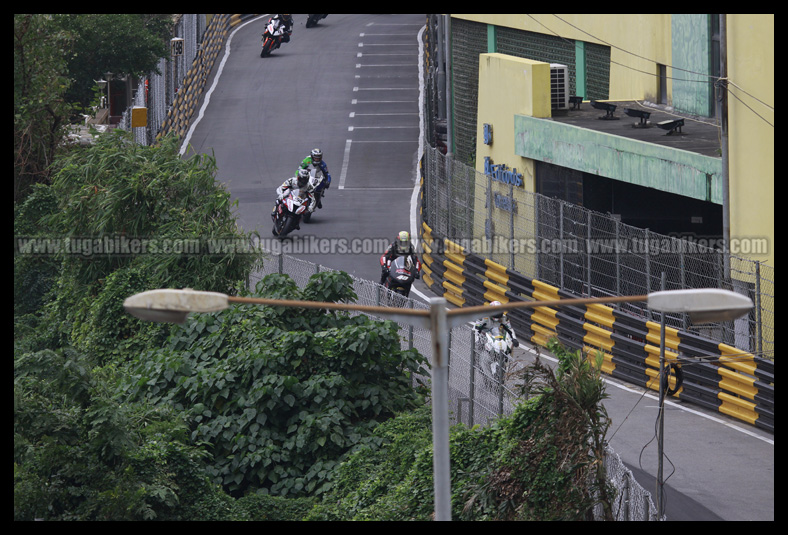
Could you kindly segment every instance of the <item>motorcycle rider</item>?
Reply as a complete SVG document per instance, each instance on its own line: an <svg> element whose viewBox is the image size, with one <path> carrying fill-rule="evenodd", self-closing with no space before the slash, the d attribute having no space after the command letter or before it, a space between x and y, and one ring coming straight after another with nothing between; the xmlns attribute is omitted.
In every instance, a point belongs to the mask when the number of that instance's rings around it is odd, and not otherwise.
<svg viewBox="0 0 788 535"><path fill-rule="evenodd" d="M478 332L482 334L489 332L499 332L502 330L506 332L511 336L513 347L518 347L519 343L506 313L502 311L501 312L489 314L490 316L482 318L474 322L474 328ZM499 301L491 301L489 306L494 307L502 305Z"/></svg>
<svg viewBox="0 0 788 535"><path fill-rule="evenodd" d="M410 258L416 268L416 272L414 278L420 278L420 274L421 264L419 259L415 252L415 248L410 240L410 234L406 231L401 231L396 238L388 247L383 256L389 263L400 256L410 256ZM380 283L381 285L385 284L386 278L390 271L385 263L382 267L382 271Z"/></svg>
<svg viewBox="0 0 788 535"><path fill-rule="evenodd" d="M286 43L290 41L290 36L292 32L294 22L291 14L275 14L271 19L279 22L283 27L283 33L281 41L282 42ZM280 44L277 44L277 48L279 48Z"/></svg>
<svg viewBox="0 0 788 535"><path fill-rule="evenodd" d="M322 150L318 148L313 148L310 155L303 159L297 171L302 169L306 169L311 172L312 169L319 171L323 174L324 178L322 182L314 189L317 208L322 208L321 198L325 194L325 190L330 187L331 179L326 163L323 160L323 154Z"/></svg>
<svg viewBox="0 0 788 535"><path fill-rule="evenodd" d="M286 179L280 187L276 189L277 199L277 204L285 198L289 190L294 189L299 189L306 194L308 201L307 209L310 213L314 212L315 206L315 197L309 182L310 176L309 171L304 169L300 169L296 176ZM296 225L296 229L300 229L300 224Z"/></svg>

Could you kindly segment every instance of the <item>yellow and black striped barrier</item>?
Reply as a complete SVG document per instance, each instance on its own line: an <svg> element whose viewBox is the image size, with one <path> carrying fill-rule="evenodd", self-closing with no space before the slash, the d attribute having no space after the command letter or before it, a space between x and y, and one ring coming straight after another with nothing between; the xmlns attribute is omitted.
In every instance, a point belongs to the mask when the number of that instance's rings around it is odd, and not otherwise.
<svg viewBox="0 0 788 535"><path fill-rule="evenodd" d="M227 14L218 14L211 17L203 37L203 43L182 81L165 118L159 128L157 139L172 132L181 138L185 137L190 126L198 103L203 94L210 73L228 35L228 29L236 16Z"/></svg>
<svg viewBox="0 0 788 535"><path fill-rule="evenodd" d="M767 430L774 432L774 367L772 362L737 349L672 327L665 327L665 360L670 367L667 388L674 397L727 415ZM606 305L590 304L586 306L538 307L510 311L509 317L519 338L543 346L552 338L556 338L567 347L594 354L599 351L603 356L601 368L604 373L646 388L659 391L660 324ZM505 304L512 301L553 300L576 297L550 284L526 277L490 260L465 251L457 244L435 235L429 225L423 224L421 229L424 248L424 279L432 291L458 306L467 306L499 301Z"/></svg>

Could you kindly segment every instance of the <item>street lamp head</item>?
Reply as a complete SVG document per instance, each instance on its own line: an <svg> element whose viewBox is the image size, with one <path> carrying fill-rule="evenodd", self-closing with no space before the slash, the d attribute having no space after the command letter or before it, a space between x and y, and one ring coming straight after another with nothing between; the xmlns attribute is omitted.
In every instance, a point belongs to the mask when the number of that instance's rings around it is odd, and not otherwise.
<svg viewBox="0 0 788 535"><path fill-rule="evenodd" d="M752 300L746 296L728 290L707 288L705 289L691 289L654 292L648 295L648 307L653 310L664 312L687 313L692 324L726 321L736 319L751 310L753 306Z"/></svg>
<svg viewBox="0 0 788 535"><path fill-rule="evenodd" d="M228 305L228 296L224 294L215 292L199 291L188 289L158 289L144 292L128 297L124 302L124 307L126 311L138 318L150 321L173 323L181 324L185 322L189 312L213 312L225 309Z"/></svg>

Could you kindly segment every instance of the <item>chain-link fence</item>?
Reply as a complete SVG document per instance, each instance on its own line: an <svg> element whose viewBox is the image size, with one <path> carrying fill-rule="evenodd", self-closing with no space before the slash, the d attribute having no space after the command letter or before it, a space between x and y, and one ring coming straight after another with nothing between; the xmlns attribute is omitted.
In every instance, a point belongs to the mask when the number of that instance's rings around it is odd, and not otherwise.
<svg viewBox="0 0 788 535"><path fill-rule="evenodd" d="M509 364L505 372L496 377L486 372L489 368L482 365L491 356L475 342L474 329L469 324L453 328L449 336L449 392L450 422L472 426L477 424L486 426L503 415L510 414L518 400L516 392L519 363L515 361ZM614 451L607 447L605 464L609 481L617 490L617 497L612 506L614 520L655 520L658 515L650 494L642 488ZM305 286L313 274L332 270L323 266L280 254L271 254L264 263L263 268L249 277L248 286L252 289L265 276L273 273L288 274L300 288ZM429 309L428 304L395 294L375 282L356 278L351 276L357 304L406 308ZM431 353L430 334L428 330L400 324L400 337L403 348L414 348L430 359ZM595 518L603 519L602 506L597 506L594 511Z"/></svg>
<svg viewBox="0 0 788 535"><path fill-rule="evenodd" d="M612 295L641 295L661 290L661 274L665 272L666 290L711 287L728 289L749 296L755 305L750 314L737 320L698 327L690 325L686 314L668 315L666 322L669 326L700 335L770 359L774 351L774 268L769 266L693 242L659 234L623 223L615 217L504 183L459 162L449 159L436 149L429 147L425 150L423 212L424 220L435 233L464 246L468 250L524 275L553 285L579 297L596 297ZM630 304L621 308L642 318L652 320L651 313L644 305Z"/></svg>

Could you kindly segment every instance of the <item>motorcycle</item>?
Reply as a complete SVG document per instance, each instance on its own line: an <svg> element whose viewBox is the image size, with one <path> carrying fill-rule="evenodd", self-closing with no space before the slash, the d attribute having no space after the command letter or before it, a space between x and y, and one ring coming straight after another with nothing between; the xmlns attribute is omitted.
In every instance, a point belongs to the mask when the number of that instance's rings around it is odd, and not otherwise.
<svg viewBox="0 0 788 535"><path fill-rule="evenodd" d="M322 208L322 199L324 195L325 187L319 190L317 189L325 179L323 173L318 169L313 168L310 170L309 189L314 192L315 200L317 208ZM312 211L307 211L304 215L304 222L310 222L312 214Z"/></svg>
<svg viewBox="0 0 788 535"><path fill-rule="evenodd" d="M327 14L309 14L308 17L306 24L306 28L309 28L317 25L319 21L327 17Z"/></svg>
<svg viewBox="0 0 788 535"><path fill-rule="evenodd" d="M265 30L262 36L262 48L260 57L267 57L272 51L280 46L285 31L284 24L278 19L271 18L268 22Z"/></svg>
<svg viewBox="0 0 788 535"><path fill-rule="evenodd" d="M380 267L388 269L388 274L384 283L384 287L397 294L408 297L411 287L416 276L416 269L410 256L400 256L391 261L386 259L385 255L380 257Z"/></svg>
<svg viewBox="0 0 788 535"><path fill-rule="evenodd" d="M298 227L302 218L308 207L309 199L305 191L302 192L299 188L289 190L286 196L282 199L278 199L271 214L273 222L272 234L280 239L284 239L288 234Z"/></svg>
<svg viewBox="0 0 788 535"><path fill-rule="evenodd" d="M505 371L509 368L513 347L517 344L508 328L503 325L499 324L490 329L484 329L485 320L480 320L474 323L474 329L477 348L484 349L481 356L480 364L486 380L493 384L499 383L503 381Z"/></svg>

